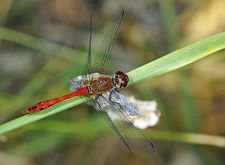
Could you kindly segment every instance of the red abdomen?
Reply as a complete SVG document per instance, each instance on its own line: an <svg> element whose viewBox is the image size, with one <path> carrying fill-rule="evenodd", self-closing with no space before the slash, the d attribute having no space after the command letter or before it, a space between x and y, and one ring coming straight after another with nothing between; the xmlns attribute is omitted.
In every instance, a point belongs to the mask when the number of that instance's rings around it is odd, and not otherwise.
<svg viewBox="0 0 225 165"><path fill-rule="evenodd" d="M24 109L24 113L30 113L39 111L44 109L48 107L64 100L77 96L84 95L89 93L88 87L83 87L85 88L80 88L80 89L76 91L65 95L60 97L49 100L48 100L41 102L37 103L30 107L25 110Z"/></svg>

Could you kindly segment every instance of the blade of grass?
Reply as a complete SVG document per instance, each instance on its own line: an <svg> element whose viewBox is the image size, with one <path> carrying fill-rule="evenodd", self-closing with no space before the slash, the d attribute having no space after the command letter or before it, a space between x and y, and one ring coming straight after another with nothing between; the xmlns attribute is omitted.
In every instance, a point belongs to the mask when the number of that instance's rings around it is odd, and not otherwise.
<svg viewBox="0 0 225 165"><path fill-rule="evenodd" d="M1 125L0 128L0 134L7 132L11 130L13 130L27 124L41 119L46 117L60 112L75 106L84 102L87 101L87 98L86 98L77 97L70 99L60 103L60 104L50 107L45 109L45 111L39 111L38 113L28 114L18 118L10 121Z"/></svg>
<svg viewBox="0 0 225 165"><path fill-rule="evenodd" d="M72 49L55 43L36 37L20 32L3 27L0 26L0 38L25 46L44 52L51 55L55 55L62 58L72 61L76 60L77 61L74 55L79 54L79 55L84 53L83 52Z"/></svg>
<svg viewBox="0 0 225 165"><path fill-rule="evenodd" d="M225 48L225 32L218 34L192 44L181 49L179 49L160 58L144 65L136 69L135 69L128 73L129 77L131 77L132 82L129 83L129 85L136 83L145 79L154 77L159 76L166 73L182 67L186 65L196 61L213 53L217 51L221 50Z"/></svg>
<svg viewBox="0 0 225 165"><path fill-rule="evenodd" d="M158 76L174 70L191 63L200 59L212 53L225 48L225 32L218 34L208 38L195 43L191 45L178 50L171 53L154 61L140 67L128 73L132 80L131 84L136 83L142 80ZM70 108L74 106L84 102L85 100L81 98L73 98L48 108L43 111L32 114L26 115L23 116L3 124L0 127L0 134L5 133L16 128L20 127L24 125L41 119L54 114Z"/></svg>
<svg viewBox="0 0 225 165"><path fill-rule="evenodd" d="M66 136L70 136L74 134L77 136L88 138L95 138L100 132L104 132L108 131L113 132L112 129L107 129L109 128L107 124L104 124L105 121L102 118L99 117L92 119L91 118L88 122L86 121L73 122L48 120L46 121L42 121L34 124L30 127L28 129L39 131L53 132L54 133L69 134ZM147 137L160 140L173 141L192 144L197 144L215 146L223 148L225 148L225 137L214 135L203 134L199 133L179 132L175 132L158 130L154 130L150 129L151 130L145 131L145 135L147 135ZM87 131L82 131L85 130Z"/></svg>
<svg viewBox="0 0 225 165"><path fill-rule="evenodd" d="M149 133L149 137L151 137L155 139L162 140L174 141L178 142L195 144L208 145L216 146L221 148L225 148L225 137L214 135L210 135L198 133L188 133L184 132L180 133L177 132L165 131L151 130Z"/></svg>

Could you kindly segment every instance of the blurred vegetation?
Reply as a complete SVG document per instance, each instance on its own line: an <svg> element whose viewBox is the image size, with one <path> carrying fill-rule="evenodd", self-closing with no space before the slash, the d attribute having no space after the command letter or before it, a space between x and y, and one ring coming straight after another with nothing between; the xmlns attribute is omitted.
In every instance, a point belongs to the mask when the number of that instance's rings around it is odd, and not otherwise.
<svg viewBox="0 0 225 165"><path fill-rule="evenodd" d="M129 71L134 69L162 56L199 40L224 31L225 27L225 1L219 0L197 1L174 0L162 1L111 1L47 0L43 1L31 0L14 1L10 0L2 0L0 8L0 120L2 124L20 116L23 109L39 101L62 95L68 92L68 81L74 77L82 73L87 51L89 28L89 14L93 15L94 23L93 49L97 50L111 21L119 7L123 6L125 10L125 15L118 38L114 47L112 61L113 65L122 70ZM225 52L223 50L178 70L150 80L145 80L129 87L124 91L127 95L131 95L144 100L157 100L162 115L159 124L155 127L145 131L148 136L153 138L158 151L157 156L152 158L152 164L190 164L194 165L205 164L224 164L225 104L225 60ZM25 126L0 136L0 164L94 164L141 164L145 164L145 159L150 156L140 152L142 160L132 160L116 136L97 115L92 107L83 104L64 112L58 113L42 120Z"/></svg>

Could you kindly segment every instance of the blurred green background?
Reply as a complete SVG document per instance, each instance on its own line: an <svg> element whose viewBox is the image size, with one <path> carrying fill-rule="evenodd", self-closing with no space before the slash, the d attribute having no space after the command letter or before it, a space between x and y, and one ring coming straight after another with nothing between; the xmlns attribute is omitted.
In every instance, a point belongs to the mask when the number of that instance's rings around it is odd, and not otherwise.
<svg viewBox="0 0 225 165"><path fill-rule="evenodd" d="M39 101L59 96L68 92L68 81L74 77L82 73L87 53L89 34L89 16L93 15L93 50L97 50L107 30L111 25L116 12L122 5L125 10L125 15L114 47L111 63L117 69L128 71L160 57L170 52L217 33L225 31L225 0L202 0L198 1L192 0L147 0L137 1L133 0L113 1L90 0L86 1L78 0L13 0L0 0L0 120L1 124L20 116L22 111L27 107ZM224 143L216 146L218 139L212 137L209 143L213 145L200 145L201 141L207 141L204 137L199 139L195 136L191 136L187 143L182 143L187 136L186 132L216 135L224 140L225 130L224 122L225 118L225 51L220 51L195 63L165 75L130 86L123 92L127 95L135 95L136 98L146 100L156 100L161 113L160 123L155 127L145 131L153 140L157 148L157 155L151 158L151 164L186 165L225 164L225 156ZM140 159L133 160L119 139L101 118L99 118L92 107L82 104L71 109L17 129L0 136L0 164L6 165L67 164L95 164L99 165L108 164L147 164L148 154L140 152Z"/></svg>

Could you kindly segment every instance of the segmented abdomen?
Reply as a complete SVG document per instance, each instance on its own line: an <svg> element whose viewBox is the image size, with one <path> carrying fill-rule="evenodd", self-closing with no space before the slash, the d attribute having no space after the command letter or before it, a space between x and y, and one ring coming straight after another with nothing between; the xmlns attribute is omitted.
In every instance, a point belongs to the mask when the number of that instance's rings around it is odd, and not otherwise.
<svg viewBox="0 0 225 165"><path fill-rule="evenodd" d="M35 104L24 111L24 113L28 113L35 112L42 110L55 104L64 100L77 96L84 95L89 93L89 91L88 87L83 87L78 90L73 92L60 97L49 100L48 100Z"/></svg>

